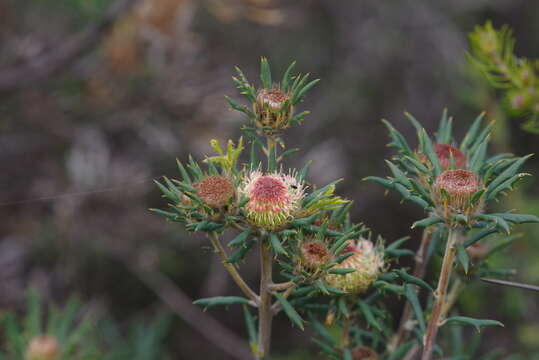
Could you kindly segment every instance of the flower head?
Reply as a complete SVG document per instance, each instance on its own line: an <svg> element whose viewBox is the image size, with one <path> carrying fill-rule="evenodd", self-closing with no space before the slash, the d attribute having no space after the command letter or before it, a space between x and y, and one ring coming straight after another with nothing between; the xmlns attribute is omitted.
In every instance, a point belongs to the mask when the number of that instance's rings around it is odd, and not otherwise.
<svg viewBox="0 0 539 360"><path fill-rule="evenodd" d="M460 150L453 146L445 144L434 144L434 150L439 160L442 169L450 169L451 165L452 160L456 169L467 167L466 166L466 159L464 155Z"/></svg>
<svg viewBox="0 0 539 360"><path fill-rule="evenodd" d="M376 247L370 240L360 239L356 242L350 241L347 247L343 250L342 254L349 253L354 253L332 269L344 268L345 269L354 269L355 271L344 275L336 274L328 274L325 279L327 284L345 292L350 294L364 292L373 283L382 271L384 267L383 253L380 248Z"/></svg>
<svg viewBox="0 0 539 360"><path fill-rule="evenodd" d="M60 348L58 343L56 339L50 336L46 335L42 335L32 338L26 350L25 359L28 360L55 360L59 358L60 352Z"/></svg>
<svg viewBox="0 0 539 360"><path fill-rule="evenodd" d="M215 176L210 176L203 179L199 182L192 185L197 189L197 195L203 202L212 207L217 208L225 205L235 194L235 188L229 179L223 176L213 175Z"/></svg>
<svg viewBox="0 0 539 360"><path fill-rule="evenodd" d="M470 208L470 201L472 197L481 187L480 180L476 174L467 170L446 170L436 178L435 185L435 198L437 203L452 212L464 213L473 210L478 210L478 207Z"/></svg>
<svg viewBox="0 0 539 360"><path fill-rule="evenodd" d="M289 94L285 93L278 89L260 89L257 94L254 109L258 121L261 126L270 128L276 131L287 128L290 125L288 121L293 112L293 108Z"/></svg>
<svg viewBox="0 0 539 360"><path fill-rule="evenodd" d="M270 230L276 229L288 223L295 215L300 208L301 202L304 196L303 184L294 177L280 173L272 173L264 175L259 171L253 171L244 181L242 189L242 193L249 199L246 205L246 214L248 219L256 226Z"/></svg>
<svg viewBox="0 0 539 360"><path fill-rule="evenodd" d="M379 356L378 355L373 349L366 347L358 347L352 350L352 359L355 360L379 360Z"/></svg>
<svg viewBox="0 0 539 360"><path fill-rule="evenodd" d="M301 258L301 263L304 268L311 271L315 271L328 264L329 264L332 258L331 254L326 244L320 241L312 240L305 242L300 246Z"/></svg>

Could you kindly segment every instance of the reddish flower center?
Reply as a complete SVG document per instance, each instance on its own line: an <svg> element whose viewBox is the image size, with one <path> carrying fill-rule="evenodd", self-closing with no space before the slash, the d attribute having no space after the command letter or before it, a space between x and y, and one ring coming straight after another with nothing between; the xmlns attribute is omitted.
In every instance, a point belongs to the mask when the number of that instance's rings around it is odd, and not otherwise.
<svg viewBox="0 0 539 360"><path fill-rule="evenodd" d="M259 177L254 184L251 194L252 199L256 201L278 203L287 201L289 198L288 190L287 187L283 181L270 175Z"/></svg>
<svg viewBox="0 0 539 360"><path fill-rule="evenodd" d="M455 168L463 168L466 164L466 160L464 154L457 148L450 145L444 144L435 144L434 149L437 156L443 169L448 169L451 165L451 158L453 158Z"/></svg>
<svg viewBox="0 0 539 360"><path fill-rule="evenodd" d="M479 190L479 181L477 177L473 172L465 170L449 170L444 172L437 178L436 183L436 188L443 189L450 194L465 193L472 193Z"/></svg>

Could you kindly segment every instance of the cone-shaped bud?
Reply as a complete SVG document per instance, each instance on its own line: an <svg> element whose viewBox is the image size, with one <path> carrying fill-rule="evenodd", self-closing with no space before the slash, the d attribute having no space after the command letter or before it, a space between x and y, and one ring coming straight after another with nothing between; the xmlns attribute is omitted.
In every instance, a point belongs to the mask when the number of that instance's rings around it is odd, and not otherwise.
<svg viewBox="0 0 539 360"><path fill-rule="evenodd" d="M445 144L435 144L434 147L435 152L439 160L442 169L450 169L451 165L452 160L456 169L466 168L466 159L464 155L460 150L453 146Z"/></svg>
<svg viewBox="0 0 539 360"><path fill-rule="evenodd" d="M245 178L242 188L242 193L249 199L245 207L247 217L252 224L261 228L272 230L279 228L291 221L300 208L301 202L304 196L303 187L302 183L292 176L279 173L272 173L265 175L258 171L254 171Z"/></svg>
<svg viewBox="0 0 539 360"><path fill-rule="evenodd" d="M355 360L379 360L379 356L378 355L373 349L366 347L358 347L352 350L352 359Z"/></svg>
<svg viewBox="0 0 539 360"><path fill-rule="evenodd" d="M225 177L214 175L215 176L210 176L203 179L199 182L192 185L197 189L197 195L203 202L212 207L217 208L225 205L235 194L235 189L231 181Z"/></svg>
<svg viewBox="0 0 539 360"><path fill-rule="evenodd" d="M480 180L476 174L467 170L446 170L436 178L435 185L435 199L438 205L445 210L442 212L446 214L447 210L458 213L467 213L478 209L479 204L476 204L473 209L470 206L470 201L475 192L481 189Z"/></svg>
<svg viewBox="0 0 539 360"><path fill-rule="evenodd" d="M60 348L58 343L56 339L50 336L46 335L43 335L32 338L27 348L25 356L25 360L55 360L59 359L60 355Z"/></svg>
<svg viewBox="0 0 539 360"><path fill-rule="evenodd" d="M315 271L326 265L328 265L332 259L331 253L325 243L319 241L312 240L305 242L300 246L301 258L301 263L304 268L310 271Z"/></svg>
<svg viewBox="0 0 539 360"><path fill-rule="evenodd" d="M344 268L345 269L354 269L355 271L344 275L336 274L328 274L325 279L327 284L345 292L350 294L364 292L373 283L382 271L384 267L383 252L380 248L374 246L371 241L365 239L361 239L356 242L350 241L348 245L341 254L352 252L353 254L344 260L343 262L332 269Z"/></svg>
<svg viewBox="0 0 539 360"><path fill-rule="evenodd" d="M259 124L263 127L268 127L274 130L278 130L286 128L289 126L289 119L293 112L293 108L289 94L283 92L277 89L260 89L257 94L256 101L254 105L254 110Z"/></svg>

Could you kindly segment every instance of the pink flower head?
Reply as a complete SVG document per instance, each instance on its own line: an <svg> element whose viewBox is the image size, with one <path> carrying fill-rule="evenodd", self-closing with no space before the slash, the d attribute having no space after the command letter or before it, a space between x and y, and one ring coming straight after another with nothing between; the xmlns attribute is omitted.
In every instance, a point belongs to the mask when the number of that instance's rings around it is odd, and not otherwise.
<svg viewBox="0 0 539 360"><path fill-rule="evenodd" d="M326 276L326 283L331 286L350 294L363 292L372 284L383 270L384 266L383 251L379 246L375 246L370 240L362 239L355 241L349 241L348 246L340 254L354 253L332 269L344 268L345 269L354 269L355 271L344 275L336 274L330 274Z"/></svg>
<svg viewBox="0 0 539 360"><path fill-rule="evenodd" d="M469 207L471 198L475 193L481 189L481 184L477 175L471 171L465 170L446 170L436 178L435 185L435 198L437 203L448 207L450 211L464 213Z"/></svg>
<svg viewBox="0 0 539 360"><path fill-rule="evenodd" d="M439 160L441 166L443 170L450 168L452 159L454 163L455 168L460 169L466 167L466 158L464 154L460 150L453 146L445 144L434 144L434 150Z"/></svg>
<svg viewBox="0 0 539 360"><path fill-rule="evenodd" d="M258 171L253 171L244 181L242 192L249 199L246 205L246 212L248 218L254 225L271 230L281 227L292 219L299 209L304 195L303 190L303 185L293 176L280 173L273 173L265 175Z"/></svg>

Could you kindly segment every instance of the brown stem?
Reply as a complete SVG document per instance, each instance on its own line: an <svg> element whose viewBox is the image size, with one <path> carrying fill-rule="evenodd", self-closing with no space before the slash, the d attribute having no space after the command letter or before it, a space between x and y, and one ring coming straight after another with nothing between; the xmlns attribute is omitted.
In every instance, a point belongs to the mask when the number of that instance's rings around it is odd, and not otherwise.
<svg viewBox="0 0 539 360"><path fill-rule="evenodd" d="M259 330L258 353L259 359L269 359L270 346L271 342L271 336L272 322L274 314L271 308L272 304L271 302L272 298L270 286L272 283L272 266L273 256L271 248L268 243L264 243L261 238L260 245L260 263L261 267L260 290L259 315Z"/></svg>
<svg viewBox="0 0 539 360"><path fill-rule="evenodd" d="M430 360L432 355L433 347L435 343L438 331L443 315L443 308L446 301L447 290L448 286L456 249L455 249L458 239L458 230L449 226L448 237L437 288L434 295L435 299L424 340L424 345L421 360Z"/></svg>
<svg viewBox="0 0 539 360"><path fill-rule="evenodd" d="M423 231L423 232L420 246L415 257L415 264L413 274L416 277L422 279L425 275L428 262L426 257L431 239L432 232L429 227ZM389 350L392 354L406 338L410 330L408 324L412 315L412 309L410 303L406 302L404 306L403 312L399 323L399 327L389 346Z"/></svg>
<svg viewBox="0 0 539 360"><path fill-rule="evenodd" d="M247 297L250 299L257 305L260 303L260 298L247 284L241 276L234 265L226 262L228 258L226 252L215 233L211 233L209 236L211 242L216 252L219 256L225 268L229 273L235 282Z"/></svg>

